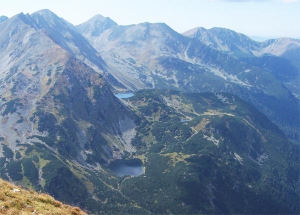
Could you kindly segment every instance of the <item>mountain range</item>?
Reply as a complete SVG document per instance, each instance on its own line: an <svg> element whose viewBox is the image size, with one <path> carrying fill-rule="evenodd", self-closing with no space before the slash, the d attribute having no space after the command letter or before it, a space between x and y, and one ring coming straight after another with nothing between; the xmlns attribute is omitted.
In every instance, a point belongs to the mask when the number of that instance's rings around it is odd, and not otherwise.
<svg viewBox="0 0 300 215"><path fill-rule="evenodd" d="M258 66L274 74L277 78L282 79L285 86L291 90L298 99L299 97L299 93L298 82L293 80L299 80L299 70L300 66L299 62L300 56L300 39L284 38L272 39L261 42L254 41L245 35L227 29L217 28L208 29L202 28L196 28L182 34L188 37L197 39L214 49L228 53L255 66Z"/></svg>
<svg viewBox="0 0 300 215"><path fill-rule="evenodd" d="M189 92L225 92L234 93L252 104L267 115L272 121L281 127L290 138L298 141L299 119L299 77L300 44L299 40L285 38L259 43L244 35L236 33L230 30L216 28L209 30L201 28L191 30L181 35L162 23L144 23L136 25L119 26L115 23L108 25L111 19L96 16L79 26L78 29L97 50L107 63L109 72L129 90L135 90L147 88L174 89ZM102 21L107 29L99 31L95 35L96 22L100 26ZM293 55L288 53L299 53ZM85 26L94 26L88 28Z"/></svg>
<svg viewBox="0 0 300 215"><path fill-rule="evenodd" d="M299 80L300 40L287 38L257 42L242 34L226 29L216 28L210 29L198 28L179 34L164 23L143 23L135 25L121 26L109 18L97 15L81 25L75 26L48 10L41 10L30 15L21 13L10 18L0 16L0 114L0 177L28 188L44 191L66 203L81 207L91 213L101 214L118 213L177 213L181 214L226 213L284 213L293 214L299 212L299 119ZM110 167L115 160L139 160L144 169L140 176L117 176ZM134 91L134 96L127 99L118 99L114 93Z"/></svg>

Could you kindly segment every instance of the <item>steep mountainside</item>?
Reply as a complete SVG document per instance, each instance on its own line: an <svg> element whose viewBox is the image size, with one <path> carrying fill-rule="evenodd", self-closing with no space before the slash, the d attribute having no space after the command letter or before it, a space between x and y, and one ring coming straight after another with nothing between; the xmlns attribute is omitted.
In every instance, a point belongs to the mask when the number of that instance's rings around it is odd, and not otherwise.
<svg viewBox="0 0 300 215"><path fill-rule="evenodd" d="M187 94L169 91L138 91L135 96L125 101L129 106L138 113L141 119L136 136L132 143L137 148L136 157L143 159L146 170L144 176L131 178L127 177L119 184L123 194L133 199L141 206L153 213L162 214L166 213L183 214L293 214L299 213L299 146L294 145L287 140L283 133L260 112L237 97L230 94L222 93Z"/></svg>
<svg viewBox="0 0 300 215"><path fill-rule="evenodd" d="M30 17L28 14L24 16L23 21L30 25L42 31L57 44L64 49L69 53L78 59L82 61L92 68L97 72L101 74L116 88L120 87L121 88L123 87L106 69L107 66L99 54L89 43L77 30L74 26L56 15L48 10L42 10L34 13Z"/></svg>
<svg viewBox="0 0 300 215"><path fill-rule="evenodd" d="M96 209L99 211L124 210L125 205L131 204L130 200L125 199L115 188L116 181L109 179L110 175L101 169L101 165L121 156L124 149L131 151L130 142L135 133L134 114L130 111L114 96L104 78L81 61L75 58L58 44L42 29L36 28L24 15L20 14L0 24L1 32L0 67L0 121L1 125L0 134L0 176L7 180L11 180L26 187L42 190L67 203L74 204L86 207L90 210ZM102 201L118 201L118 206L101 204ZM105 200L111 194L110 200Z"/></svg>
<svg viewBox="0 0 300 215"><path fill-rule="evenodd" d="M113 26L98 36L93 36L85 32L86 37L90 42L100 53L108 64L110 73L130 90L149 88L174 89L189 92L229 92L238 95L251 103L260 110L281 127L285 132L292 139L298 140L298 135L299 125L298 121L299 111L299 100L295 98L287 87L282 81L281 76L285 76L289 80L293 79L294 82L289 87L297 91L296 79L298 71L288 71L286 76L280 69L274 66L268 69L268 65L272 65L272 63L260 65L261 61L257 62L253 59L242 60L232 56L230 54L213 49L196 39L187 38L173 30L165 24L160 24L142 23L142 24L126 26ZM236 46L243 48L241 44L245 40L249 47L253 46L257 43L243 35L236 34L240 41L240 45ZM96 27L102 29L101 25ZM292 64L289 68L294 68ZM284 61L285 65L289 64Z"/></svg>

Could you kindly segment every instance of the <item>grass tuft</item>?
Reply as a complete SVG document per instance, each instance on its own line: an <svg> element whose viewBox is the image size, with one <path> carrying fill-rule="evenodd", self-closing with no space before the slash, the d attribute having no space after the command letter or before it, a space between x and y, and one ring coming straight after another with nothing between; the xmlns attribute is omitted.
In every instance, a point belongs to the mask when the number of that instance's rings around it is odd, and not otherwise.
<svg viewBox="0 0 300 215"><path fill-rule="evenodd" d="M0 214L13 215L27 215L32 214L55 215L88 215L84 212L79 208L66 205L56 200L52 197L46 194L34 192L33 190L26 190L12 184L4 181L0 179Z"/></svg>

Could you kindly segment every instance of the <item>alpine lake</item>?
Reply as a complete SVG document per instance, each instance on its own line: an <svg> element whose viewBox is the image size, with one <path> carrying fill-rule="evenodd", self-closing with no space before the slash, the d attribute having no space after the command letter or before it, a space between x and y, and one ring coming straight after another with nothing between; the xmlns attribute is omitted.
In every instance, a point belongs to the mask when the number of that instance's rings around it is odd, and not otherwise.
<svg viewBox="0 0 300 215"><path fill-rule="evenodd" d="M139 176L143 174L144 174L144 170L143 163L140 159L134 158L136 159L119 159L111 162L108 167L115 175L119 177L128 176Z"/></svg>
<svg viewBox="0 0 300 215"><path fill-rule="evenodd" d="M116 93L115 96L120 99L124 99L132 97L132 96L135 94L131 92L127 92L125 93Z"/></svg>

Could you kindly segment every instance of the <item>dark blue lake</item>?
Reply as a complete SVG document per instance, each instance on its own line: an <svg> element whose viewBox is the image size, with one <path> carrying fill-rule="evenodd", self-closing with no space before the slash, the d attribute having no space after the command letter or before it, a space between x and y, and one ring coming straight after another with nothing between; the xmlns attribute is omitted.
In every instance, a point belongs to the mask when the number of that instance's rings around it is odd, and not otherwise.
<svg viewBox="0 0 300 215"><path fill-rule="evenodd" d="M123 159L119 159L110 163L108 167L115 175L119 177L126 176L138 176L143 174L144 173L143 162L139 159L133 159L127 160Z"/></svg>
<svg viewBox="0 0 300 215"><path fill-rule="evenodd" d="M129 92L127 93L119 93L115 94L116 97L120 99L130 98L131 97L135 94Z"/></svg>

